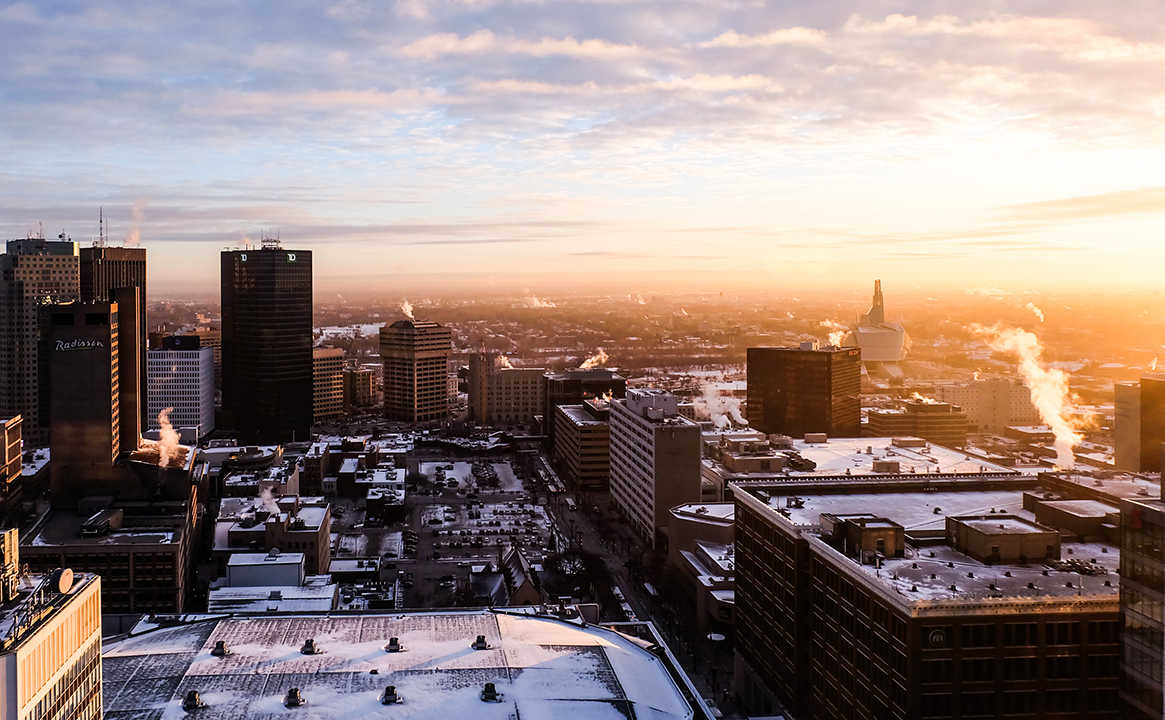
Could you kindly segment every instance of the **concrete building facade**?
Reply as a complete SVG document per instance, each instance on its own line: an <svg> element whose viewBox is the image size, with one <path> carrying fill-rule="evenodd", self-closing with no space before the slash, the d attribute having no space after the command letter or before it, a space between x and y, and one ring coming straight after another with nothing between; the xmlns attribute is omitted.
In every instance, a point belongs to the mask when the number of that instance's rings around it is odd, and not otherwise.
<svg viewBox="0 0 1165 720"><path fill-rule="evenodd" d="M344 406L344 384L343 379L344 351L340 348L313 348L313 380L314 386L313 421L317 424L327 422L342 415Z"/></svg>
<svg viewBox="0 0 1165 720"><path fill-rule="evenodd" d="M377 403L376 385L377 375L373 369L364 367L350 367L344 369L342 377L343 389L343 401L345 409L358 409L371 407Z"/></svg>
<svg viewBox="0 0 1165 720"><path fill-rule="evenodd" d="M579 368L562 372L550 372L545 374L544 379L545 409L543 419L543 434L547 436L548 446L553 449L557 442L556 423L556 416L553 409L559 405L578 405L588 398L602 398L621 399L626 396L626 379L611 370L600 368L583 369Z"/></svg>
<svg viewBox="0 0 1165 720"><path fill-rule="evenodd" d="M868 412L864 435L871 437L900 437L905 436L918 437L943 446L955 448L966 446L968 415L958 407L948 403L913 401L906 401L900 410L873 409Z"/></svg>
<svg viewBox="0 0 1165 720"><path fill-rule="evenodd" d="M0 416L22 415L25 441L34 447L47 446L49 437L47 371L42 365L39 341L45 320L44 309L47 305L80 300L80 273L79 244L69 240L53 241L31 238L7 241L5 254L0 255Z"/></svg>
<svg viewBox="0 0 1165 720"><path fill-rule="evenodd" d="M51 574L31 577L32 586L19 586L20 565L15 530L3 534L4 565L0 567L0 582L7 586L0 594L0 720L99 720L103 717L101 642L101 578L95 574L75 573L70 569L58 569Z"/></svg>
<svg viewBox="0 0 1165 720"><path fill-rule="evenodd" d="M578 405L560 405L555 408L558 441L553 450L553 457L564 469L567 480L575 487L590 489L607 489L610 481L610 402L598 399L589 399Z"/></svg>
<svg viewBox="0 0 1165 720"><path fill-rule="evenodd" d="M701 498L700 460L701 456L701 430L699 425L677 414L678 399L666 391L651 389L628 390L626 399L610 401L610 478L611 498L617 509L629 519L637 531L654 547L658 547L666 536L670 509L683 503L699 502Z"/></svg>
<svg viewBox="0 0 1165 720"><path fill-rule="evenodd" d="M405 319L380 328L380 354L383 362L384 414L387 419L413 423L444 420L449 414L449 401L447 360L452 350L452 331L434 322Z"/></svg>
<svg viewBox="0 0 1165 720"><path fill-rule="evenodd" d="M967 415L968 429L973 432L1002 434L1008 426L1027 426L1039 424L1041 420L1038 412L1031 400L1030 390L1020 382L1003 378L988 378L955 385L939 385L935 387L935 399L941 402L959 406Z"/></svg>
<svg viewBox="0 0 1165 720"><path fill-rule="evenodd" d="M490 353L475 353L469 357L468 374L468 388L470 419L482 425L493 427L503 427L517 424L529 426L534 423L535 417L545 414L545 396L543 390L545 368L514 368L504 356Z"/></svg>
<svg viewBox="0 0 1165 720"><path fill-rule="evenodd" d="M147 354L148 373L148 429L159 430L158 415L170 407L169 421L174 428L196 428L198 437L204 436L215 428L215 393L214 352L212 348L203 346L197 336L184 335L165 338L161 349L149 350Z"/></svg>
<svg viewBox="0 0 1165 720"><path fill-rule="evenodd" d="M1165 583L1165 501L1153 498L1123 499L1121 506L1122 543L1120 580L1122 629L1121 638L1121 709L1126 720L1160 719L1165 711L1163 696L1165 688Z"/></svg>

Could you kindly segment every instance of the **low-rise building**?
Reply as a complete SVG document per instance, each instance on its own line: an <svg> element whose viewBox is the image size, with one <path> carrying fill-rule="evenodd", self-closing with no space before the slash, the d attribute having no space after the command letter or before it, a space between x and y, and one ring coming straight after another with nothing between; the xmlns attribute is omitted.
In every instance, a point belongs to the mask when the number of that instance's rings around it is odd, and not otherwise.
<svg viewBox="0 0 1165 720"><path fill-rule="evenodd" d="M702 633L712 631L721 632L734 623L735 597L735 566L734 525L735 507L733 503L698 503L678 506L670 510L668 559L670 566L689 582L694 603L697 629Z"/></svg>
<svg viewBox="0 0 1165 720"><path fill-rule="evenodd" d="M952 448L959 448L966 445L967 431L967 415L959 407L946 403L920 401L902 402L902 407L895 409L871 409L868 413L864 434L871 437L918 437L939 445Z"/></svg>
<svg viewBox="0 0 1165 720"><path fill-rule="evenodd" d="M853 716L914 718L1087 713L1089 717L1118 717L1119 611L1117 547L1103 540L1103 522L1084 532L1046 525L1064 514L1063 499L1087 500L1082 494L1064 498L1072 483L1044 486L1034 477L923 477L871 482L865 478L817 483L803 479L731 484L736 504L737 696L748 709L767 714L778 702L801 718L831 718ZM1067 515L1094 517L1094 511L1081 507Z"/></svg>
<svg viewBox="0 0 1165 720"><path fill-rule="evenodd" d="M216 521L213 554L218 566L218 575L225 575L227 564L232 554L239 552L268 552L274 548L284 552L303 553L305 557L305 574L316 575L326 572L330 562L330 547L331 505L322 497L286 496L278 499L258 499L224 498Z"/></svg>
<svg viewBox="0 0 1165 720"><path fill-rule="evenodd" d="M343 372L343 388L344 408L353 410L372 407L377 403L376 385L377 381L377 372L371 367L346 367Z"/></svg>

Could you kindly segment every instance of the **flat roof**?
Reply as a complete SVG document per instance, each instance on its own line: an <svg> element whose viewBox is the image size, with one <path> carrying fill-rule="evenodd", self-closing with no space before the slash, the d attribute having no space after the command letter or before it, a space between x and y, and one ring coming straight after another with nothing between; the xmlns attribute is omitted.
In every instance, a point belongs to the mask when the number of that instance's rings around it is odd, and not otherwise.
<svg viewBox="0 0 1165 720"><path fill-rule="evenodd" d="M580 426L592 426L609 425L609 420L598 420L585 410L581 404L579 405L563 405L557 406L559 411L567 417L574 424Z"/></svg>
<svg viewBox="0 0 1165 720"><path fill-rule="evenodd" d="M29 574L20 577L15 599L0 605L0 644L8 639L15 626L18 612L32 596L34 591L42 581L51 575ZM97 574L78 572L73 575L73 582L65 596L76 597L80 590L96 580ZM51 598L58 598L56 586L50 585L49 603L55 607L47 616L33 625L33 630L54 616L58 610L63 609L64 604ZM22 637L26 638L30 636L27 631L22 631ZM13 649L20 644L21 641L13 645Z"/></svg>
<svg viewBox="0 0 1165 720"><path fill-rule="evenodd" d="M208 707L197 711L200 718L240 720L286 713L283 702L289 688L298 687L308 704L301 710L305 718L474 718L555 717L587 720L700 717L681 687L689 687L687 679L647 650L645 642L608 629L529 614L475 610L414 613L331 615L318 614L235 616L152 630L103 647L105 718L111 720L179 715L186 690L197 690ZM379 701L386 685L394 685L403 702L387 710ZM494 683L504 702L487 703L478 698L486 682ZM322 653L302 656L298 649L311 637ZM391 654L383 649L390 637L398 637L405 651ZM222 639L233 654L215 658L209 652ZM484 636L491 648L477 651L470 647L478 635Z"/></svg>
<svg viewBox="0 0 1165 720"><path fill-rule="evenodd" d="M238 552L231 555L228 561L228 566L236 567L257 565L290 564L301 564L306 556L302 553L284 553L280 552L276 554L266 553L248 553Z"/></svg>
<svg viewBox="0 0 1165 720"><path fill-rule="evenodd" d="M82 537L79 533L80 526L89 516L66 510L53 510L38 531L30 539L20 542L22 546L44 547L49 546L92 547L123 545L157 545L176 543L182 532L176 528L155 529L151 528L114 530L107 534L90 537Z"/></svg>
<svg viewBox="0 0 1165 720"><path fill-rule="evenodd" d="M1032 522L1026 521L1021 518L1011 517L980 517L959 519L959 522L984 534L991 535L1004 535L1027 534L1035 532L1055 532L1050 528L1044 527Z"/></svg>

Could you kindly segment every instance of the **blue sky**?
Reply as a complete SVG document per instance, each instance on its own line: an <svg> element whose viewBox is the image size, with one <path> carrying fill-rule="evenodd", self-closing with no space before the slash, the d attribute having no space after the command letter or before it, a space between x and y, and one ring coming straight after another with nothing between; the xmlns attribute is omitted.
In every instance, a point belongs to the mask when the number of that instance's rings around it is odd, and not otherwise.
<svg viewBox="0 0 1165 720"><path fill-rule="evenodd" d="M1165 6L1152 2L1107 5L1093 2L766 2L405 0L398 2L341 2L161 3L152 2L0 3L0 222L7 237L21 236L39 222L87 243L103 205L116 240L136 230L150 253L153 285L192 276L217 281L217 249L276 230L287 244L316 250L317 275L404 273L659 273L687 284L732 279L740 284L853 283L864 289L875 274L891 282L1007 286L1068 282L1152 287L1160 264L1165 206Z"/></svg>

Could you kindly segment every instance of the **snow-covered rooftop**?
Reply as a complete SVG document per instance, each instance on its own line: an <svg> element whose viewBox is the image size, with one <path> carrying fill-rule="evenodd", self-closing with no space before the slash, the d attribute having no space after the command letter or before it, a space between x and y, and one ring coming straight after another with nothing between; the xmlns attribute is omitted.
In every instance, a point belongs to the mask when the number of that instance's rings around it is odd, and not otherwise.
<svg viewBox="0 0 1165 720"><path fill-rule="evenodd" d="M571 718L582 720L703 717L683 690L688 682L640 641L607 629L541 616L474 611L379 615L262 615L212 619L181 626L157 629L104 646L105 719L188 717L180 706L187 690L197 690L208 707L196 711L200 720L263 718L296 713L305 718L491 718ZM282 704L289 688L298 687L308 704L290 711ZM387 685L394 685L403 702L386 709L379 700ZM487 681L504 695L501 703L485 703L478 697ZM219 658L209 653L219 639L225 642L232 654ZM398 637L404 651L390 654L383 649L390 637ZM321 653L303 656L299 649L311 637ZM480 634L489 642L489 649L476 650L471 646Z"/></svg>

